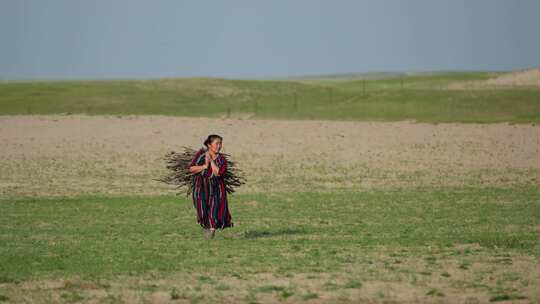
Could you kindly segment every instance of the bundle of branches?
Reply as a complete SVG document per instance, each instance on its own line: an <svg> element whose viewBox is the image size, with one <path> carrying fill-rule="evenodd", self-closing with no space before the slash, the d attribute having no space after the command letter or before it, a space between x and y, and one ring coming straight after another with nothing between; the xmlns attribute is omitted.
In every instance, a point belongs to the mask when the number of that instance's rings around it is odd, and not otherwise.
<svg viewBox="0 0 540 304"><path fill-rule="evenodd" d="M166 175L154 180L166 183L167 184L175 185L178 190L177 196L178 195L185 191L186 195L191 195L193 187L194 174L189 171L190 164L198 150L193 149L184 145L182 153L173 151L168 152L163 158L166 163L166 167L169 171ZM231 160L231 156L225 153L220 153L224 156L228 163L226 172L222 175L224 180L226 192L230 194L234 192L236 187L238 187L245 183L245 179L241 170L235 166L235 162Z"/></svg>

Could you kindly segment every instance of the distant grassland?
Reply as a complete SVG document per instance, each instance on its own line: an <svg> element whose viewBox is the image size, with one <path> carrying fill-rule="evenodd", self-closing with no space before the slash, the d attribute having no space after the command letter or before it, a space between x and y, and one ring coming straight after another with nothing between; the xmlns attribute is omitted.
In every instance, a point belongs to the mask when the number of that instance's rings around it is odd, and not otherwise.
<svg viewBox="0 0 540 304"><path fill-rule="evenodd" d="M508 122L517 123L540 122L540 88L518 88L448 89L448 85L455 82L488 79L496 74L484 72L454 72L448 73L405 75L391 75L378 79L363 79L358 77L340 78L323 78L280 80L237 80L213 78L174 78L150 80L41 81L0 82L0 115L27 114L79 114L84 113L92 115L142 115L147 114L181 116L277 118L282 119L316 119L380 121L413 120L425 122Z"/></svg>

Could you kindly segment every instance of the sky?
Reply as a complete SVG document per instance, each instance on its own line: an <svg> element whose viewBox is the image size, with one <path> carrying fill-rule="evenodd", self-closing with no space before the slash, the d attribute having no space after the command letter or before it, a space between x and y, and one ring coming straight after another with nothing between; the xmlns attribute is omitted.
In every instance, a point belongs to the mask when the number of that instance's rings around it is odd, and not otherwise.
<svg viewBox="0 0 540 304"><path fill-rule="evenodd" d="M466 70L502 71L540 66L540 1L536 0L263 0L146 0L0 0L0 80L23 79L144 79L170 77L217 77L241 79L387 71L400 72Z"/></svg>

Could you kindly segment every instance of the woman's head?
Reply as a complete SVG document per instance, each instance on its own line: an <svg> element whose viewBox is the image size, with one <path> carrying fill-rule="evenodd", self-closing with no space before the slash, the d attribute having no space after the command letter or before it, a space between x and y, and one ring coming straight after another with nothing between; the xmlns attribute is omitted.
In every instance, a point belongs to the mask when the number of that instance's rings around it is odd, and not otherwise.
<svg viewBox="0 0 540 304"><path fill-rule="evenodd" d="M210 149L213 153L217 153L221 150L222 144L222 140L224 139L220 136L215 134L210 134L204 142L204 144L209 151Z"/></svg>

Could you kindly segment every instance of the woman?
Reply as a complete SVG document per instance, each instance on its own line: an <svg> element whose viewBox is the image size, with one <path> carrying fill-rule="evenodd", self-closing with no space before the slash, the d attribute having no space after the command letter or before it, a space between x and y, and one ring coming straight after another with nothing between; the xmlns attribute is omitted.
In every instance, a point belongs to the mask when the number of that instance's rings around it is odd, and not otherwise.
<svg viewBox="0 0 540 304"><path fill-rule="evenodd" d="M193 182L192 197L194 206L197 210L197 218L198 222L203 228L204 236L208 239L214 237L216 229L223 229L227 227L233 227L233 223L228 208L227 193L223 176L227 169L227 160L220 152L222 145L222 137L212 133L204 142L204 147L197 151L190 165L189 170L193 175Z"/></svg>

